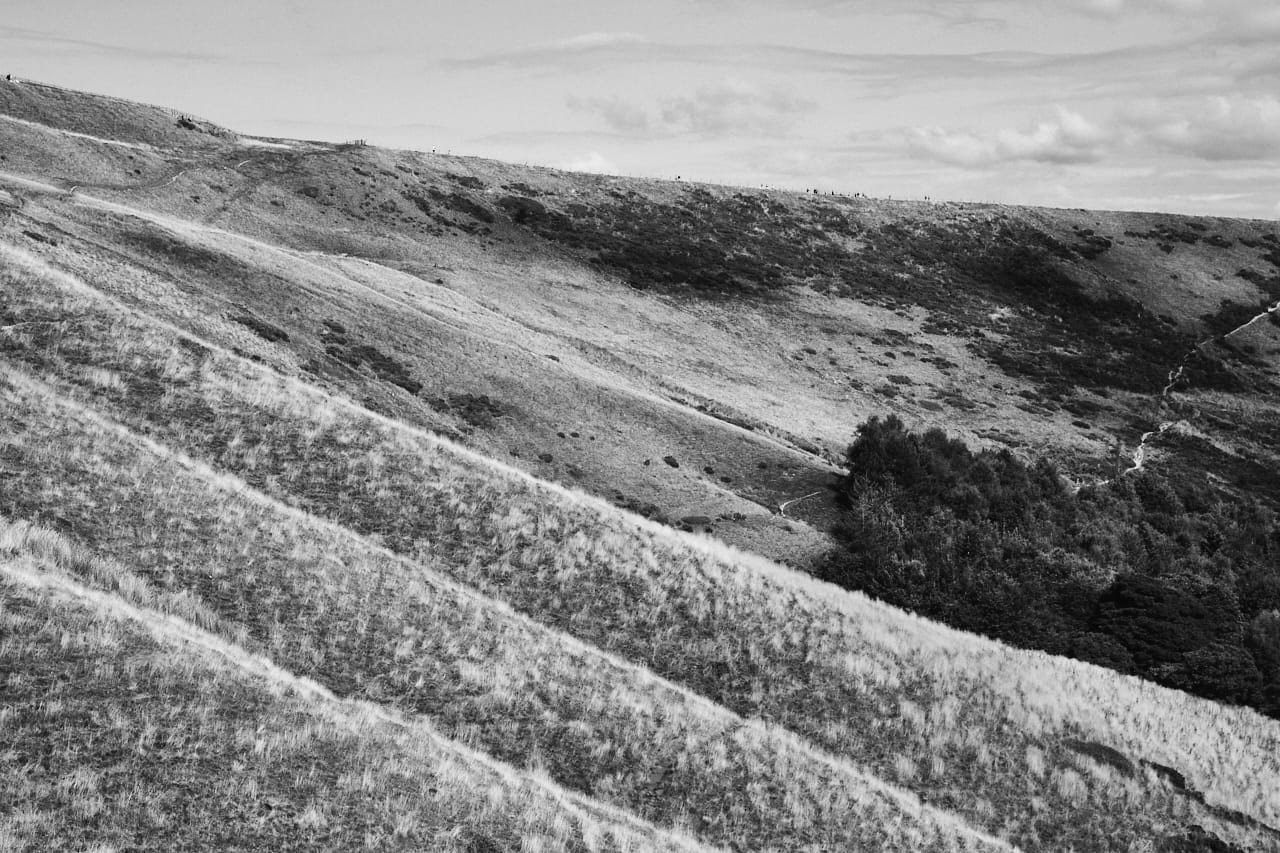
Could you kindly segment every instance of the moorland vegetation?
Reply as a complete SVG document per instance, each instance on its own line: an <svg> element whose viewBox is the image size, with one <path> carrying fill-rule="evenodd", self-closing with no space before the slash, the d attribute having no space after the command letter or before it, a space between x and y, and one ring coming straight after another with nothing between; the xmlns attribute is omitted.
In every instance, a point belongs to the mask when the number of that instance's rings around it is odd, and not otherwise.
<svg viewBox="0 0 1280 853"><path fill-rule="evenodd" d="M1179 843L1204 829L1235 844L1271 835L1258 821L1275 819L1273 732L1260 718L1073 662L1020 652L909 617L766 562L626 515L605 504L541 482L187 335L36 263L11 254L3 371L5 490L0 513L41 527L130 571L162 594L193 597L218 618L223 638L316 682L343 700L365 701L432 720L447 736L548 776L555 783L714 845L808 849L854 842L904 850L937 847L1099 848L1157 838ZM72 561L64 569L116 596L138 584L97 578L91 564Z"/></svg>
<svg viewBox="0 0 1280 853"><path fill-rule="evenodd" d="M840 484L846 515L838 534L841 543L819 570L819 576L949 624L1021 646L1077 658L1214 699L1250 705L1280 718L1280 526L1275 511L1255 498L1216 489L1202 470L1118 469L1108 480L1075 488L1048 459L1024 461L1005 449L976 451L937 428L914 434L894 414L862 423L847 455L849 471Z"/></svg>
<svg viewBox="0 0 1280 853"><path fill-rule="evenodd" d="M0 850L424 848L460 853L653 850L1280 850L1280 724L1270 717L1276 668L1276 385L1274 327L1246 321L1280 291L1280 240L1266 223L1157 215L894 202L569 174L460 157L238 135L176 112L28 83L0 87L0 664ZM1134 470L1107 449L1140 436L1146 464ZM914 614L794 569L820 564L832 580L906 605ZM903 419L872 421L846 456L849 425L887 409ZM944 423L968 444L923 430ZM1095 482L1074 491L1056 471Z"/></svg>

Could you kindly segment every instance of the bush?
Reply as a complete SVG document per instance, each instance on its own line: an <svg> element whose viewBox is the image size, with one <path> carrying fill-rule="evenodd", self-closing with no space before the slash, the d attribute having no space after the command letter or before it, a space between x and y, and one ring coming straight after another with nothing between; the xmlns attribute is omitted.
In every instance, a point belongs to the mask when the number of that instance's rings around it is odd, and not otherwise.
<svg viewBox="0 0 1280 853"><path fill-rule="evenodd" d="M1132 656L1139 670L1148 670L1160 665L1179 662L1187 654L1215 641L1215 627L1210 620L1208 610L1193 597L1171 587L1160 579L1141 575L1122 575L1099 598L1099 613L1094 625L1098 630L1116 639Z"/></svg>
<svg viewBox="0 0 1280 853"><path fill-rule="evenodd" d="M1280 716L1280 618L1261 608L1280 608L1280 528L1273 513L1258 503L1216 493L1203 476L1164 477L1146 470L1075 493L1047 460L1022 461L1005 450L975 452L937 428L915 435L893 415L864 422L846 453L848 469L839 488L844 517L836 532L839 543L817 570L821 577L959 627L1023 646L1071 656L1216 699L1250 704Z"/></svg>

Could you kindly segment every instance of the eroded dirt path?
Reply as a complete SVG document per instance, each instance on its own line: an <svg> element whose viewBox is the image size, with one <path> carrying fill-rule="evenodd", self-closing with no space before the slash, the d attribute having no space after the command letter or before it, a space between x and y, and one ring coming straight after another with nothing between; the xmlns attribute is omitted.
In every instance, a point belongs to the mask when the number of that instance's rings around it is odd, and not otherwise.
<svg viewBox="0 0 1280 853"><path fill-rule="evenodd" d="M1280 300L1222 336L1206 338L1195 345L1168 374L1166 383L1161 390L1156 401L1157 412L1164 412L1172 408L1177 387L1183 382L1186 369L1191 360L1216 341L1224 341L1244 331L1256 323L1270 317L1280 316ZM1131 464L1117 476L1123 476L1144 469L1148 458L1148 448L1166 432L1189 425L1186 419L1160 421L1155 429L1145 432L1130 457ZM1097 481L1090 485L1101 486L1112 482L1110 478Z"/></svg>

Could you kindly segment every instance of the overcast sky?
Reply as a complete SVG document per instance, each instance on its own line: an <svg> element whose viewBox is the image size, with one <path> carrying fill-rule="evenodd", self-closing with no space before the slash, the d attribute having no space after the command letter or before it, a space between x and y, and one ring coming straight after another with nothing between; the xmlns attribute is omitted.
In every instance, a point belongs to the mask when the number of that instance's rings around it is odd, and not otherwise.
<svg viewBox="0 0 1280 853"><path fill-rule="evenodd" d="M1280 0L470 0L252 0L5 0L0 25L1 72L181 108L248 133L334 140L365 138L374 143L616 173L893 196L1280 218Z"/></svg>

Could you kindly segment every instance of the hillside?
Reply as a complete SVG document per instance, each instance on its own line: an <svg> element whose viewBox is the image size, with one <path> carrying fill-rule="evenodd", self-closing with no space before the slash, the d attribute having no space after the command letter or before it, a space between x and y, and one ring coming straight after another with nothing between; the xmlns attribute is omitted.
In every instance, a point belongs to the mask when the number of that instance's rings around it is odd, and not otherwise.
<svg viewBox="0 0 1280 853"><path fill-rule="evenodd" d="M1117 440L1130 452L1154 429L1137 462L1211 467L1220 489L1274 502L1276 400L1273 323L1248 321L1280 297L1280 243L1271 223L815 197L568 174L470 159L290 140L254 140L180 113L22 82L0 86L0 553L6 633L29 639L2 645L10 680L2 717L16 734L0 832L17 849L72 849L82 842L162 848L183 813L184 847L371 844L457 850L546 849L1280 849L1280 723L1105 670L955 632L768 561L814 566L833 543L844 448L867 415L891 410L917 426L942 425L978 446L1043 450L1081 482L1110 475ZM205 813L181 791L214 784L227 792L221 812ZM349 796L390 788L396 801L370 813ZM175 792L150 806L132 778Z"/></svg>

